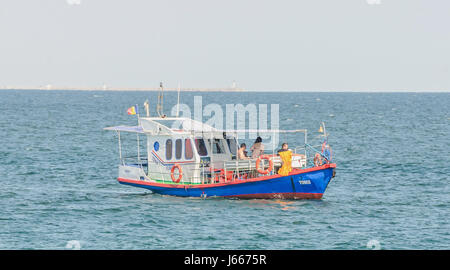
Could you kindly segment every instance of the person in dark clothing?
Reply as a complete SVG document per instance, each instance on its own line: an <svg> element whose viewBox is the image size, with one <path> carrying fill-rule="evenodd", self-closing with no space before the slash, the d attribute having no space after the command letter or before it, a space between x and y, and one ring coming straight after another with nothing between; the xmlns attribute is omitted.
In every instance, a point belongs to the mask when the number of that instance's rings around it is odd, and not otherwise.
<svg viewBox="0 0 450 270"><path fill-rule="evenodd" d="M282 146L282 148L277 151L278 156L279 154L278 153L290 150L288 148L288 144L287 143L283 143Z"/></svg>

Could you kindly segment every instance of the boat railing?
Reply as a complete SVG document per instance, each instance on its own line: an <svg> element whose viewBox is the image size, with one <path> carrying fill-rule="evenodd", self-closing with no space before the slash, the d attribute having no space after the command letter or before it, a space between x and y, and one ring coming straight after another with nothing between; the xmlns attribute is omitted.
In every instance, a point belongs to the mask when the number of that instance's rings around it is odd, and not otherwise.
<svg viewBox="0 0 450 270"><path fill-rule="evenodd" d="M182 168L182 176L180 180L177 184L210 184L234 181L241 181L258 176L256 169L256 159L250 159L248 160L240 160L224 161L222 167L215 167L199 162L195 162L187 164L180 164ZM172 166L162 166L151 161L148 165L148 170L147 175L152 179L164 183L174 184L172 177ZM174 169L174 179L178 179L179 175L179 171ZM269 165L268 162L262 165L263 169L267 169ZM134 163L127 163L126 165L136 166L141 164Z"/></svg>
<svg viewBox="0 0 450 270"><path fill-rule="evenodd" d="M194 162L187 164L180 164L182 168L182 176L179 184L207 184L227 182L241 181L260 176L256 169L256 163L257 159L247 159L245 160L231 160L223 161L221 166L214 167L210 164L206 164L199 162ZM162 166L151 161L150 164L146 157L128 156L122 158L122 165L140 166L151 179L159 180L164 183L174 183L172 179L171 172L172 166ZM321 145L314 145L304 144L306 145L295 147L292 151L295 156L300 156L299 160L300 167L305 167L314 166L314 154L319 153L323 158L327 159L319 150ZM281 159L275 154L268 154L272 162L272 168L269 175L276 174L276 169L281 166ZM269 161L262 159L260 165L263 170L269 168ZM178 170L174 170L174 178L177 179L179 175Z"/></svg>
<svg viewBox="0 0 450 270"><path fill-rule="evenodd" d="M255 165L255 160L252 161L240 162L236 168L232 168L229 163L227 168L225 164L223 168L215 168L207 166L199 162L182 165L182 176L180 180L177 184L209 184L220 183L226 180L229 181L246 180L251 175L256 174ZM150 163L148 174L152 180L156 180L163 183L173 184L175 183L172 179L171 167L164 168L163 166L151 166ZM174 178L178 180L179 174L179 170L174 170ZM255 173L251 174L253 170Z"/></svg>
<svg viewBox="0 0 450 270"><path fill-rule="evenodd" d="M305 144L305 148L308 153L310 153L310 155L307 155L307 161L309 161L308 164L314 165L314 159L316 154L319 154L324 161L328 161L329 159L329 157L324 154L321 150L317 150L320 149L321 149L322 145L314 145L314 146L307 144Z"/></svg>
<svg viewBox="0 0 450 270"><path fill-rule="evenodd" d="M148 162L147 157L131 156L126 156L121 158L121 164L124 165L132 165L130 164L142 166L147 166Z"/></svg>
<svg viewBox="0 0 450 270"><path fill-rule="evenodd" d="M210 184L228 182L243 181L260 176L262 175L256 171L256 165L257 159L247 159L245 160L229 160L221 162L221 166L213 166L199 162L191 163L182 165L183 175L179 183L177 184ZM157 164L153 167L151 162L149 168L148 175L164 183L174 183L171 174L171 167L164 167ZM272 161L272 167L268 175L277 174L276 169L281 166L281 158L275 155L271 154L269 156ZM262 170L268 169L270 165L269 161L262 159L261 160L260 166ZM306 167L306 160L302 154L296 154L302 156L298 161L300 165L299 167ZM174 178L177 179L179 175L178 170L174 170Z"/></svg>
<svg viewBox="0 0 450 270"><path fill-rule="evenodd" d="M202 176L201 171L202 169L199 162L197 163L182 164L182 176L180 180L177 184L193 184L206 183ZM148 176L152 179L164 183L168 183L172 184L176 183L172 180L172 171L171 173L172 166L162 166L158 164L154 163L150 163L148 169ZM174 169L174 178L178 179L180 171Z"/></svg>

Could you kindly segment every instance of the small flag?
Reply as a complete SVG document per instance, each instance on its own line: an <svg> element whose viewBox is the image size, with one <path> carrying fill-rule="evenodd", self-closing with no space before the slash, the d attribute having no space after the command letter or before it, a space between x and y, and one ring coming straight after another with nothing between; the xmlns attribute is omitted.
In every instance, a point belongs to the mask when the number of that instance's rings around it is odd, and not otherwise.
<svg viewBox="0 0 450 270"><path fill-rule="evenodd" d="M128 109L127 111L128 115L136 115L138 110L137 111L137 106L133 106L129 108Z"/></svg>
<svg viewBox="0 0 450 270"><path fill-rule="evenodd" d="M318 132L323 133L323 129L322 125L321 125Z"/></svg>

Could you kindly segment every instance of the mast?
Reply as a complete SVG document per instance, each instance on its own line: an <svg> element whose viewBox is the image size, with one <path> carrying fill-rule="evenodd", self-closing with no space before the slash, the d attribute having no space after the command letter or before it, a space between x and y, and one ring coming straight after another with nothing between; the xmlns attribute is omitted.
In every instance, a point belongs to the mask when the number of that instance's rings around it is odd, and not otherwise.
<svg viewBox="0 0 450 270"><path fill-rule="evenodd" d="M144 105L146 112L146 116L149 117L150 117L149 108L149 103L147 98L145 102L144 101Z"/></svg>
<svg viewBox="0 0 450 270"><path fill-rule="evenodd" d="M322 122L323 130L324 135L325 139L327 142L328 144L328 135L326 131L325 124L326 123Z"/></svg>
<svg viewBox="0 0 450 270"><path fill-rule="evenodd" d="M158 96L157 111L159 117L165 117L163 113L163 99L164 97L163 92L164 90L162 82L160 82L160 91Z"/></svg>
<svg viewBox="0 0 450 270"><path fill-rule="evenodd" d="M179 117L179 109L180 93L180 88L181 90L180 85L180 83L178 83L178 89L177 104L177 110L176 117Z"/></svg>
<svg viewBox="0 0 450 270"><path fill-rule="evenodd" d="M137 137L137 156L139 162L140 160L140 148L139 133L136 133ZM136 105L136 110L138 122L138 126L142 125L140 123L140 117L137 103Z"/></svg>

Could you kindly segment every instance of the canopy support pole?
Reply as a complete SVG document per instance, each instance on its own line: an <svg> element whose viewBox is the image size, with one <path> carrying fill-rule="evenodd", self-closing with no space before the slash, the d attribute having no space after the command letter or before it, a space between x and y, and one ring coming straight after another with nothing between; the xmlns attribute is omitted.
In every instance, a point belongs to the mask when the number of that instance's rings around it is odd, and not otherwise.
<svg viewBox="0 0 450 270"><path fill-rule="evenodd" d="M305 166L306 168L308 164L307 157L307 151L306 147L307 143L307 132L305 129L304 136L305 136L304 139L305 146L304 147L305 160L306 160Z"/></svg>
<svg viewBox="0 0 450 270"><path fill-rule="evenodd" d="M140 146L139 133L136 133L137 137L137 154L138 162L140 162Z"/></svg>
<svg viewBox="0 0 450 270"><path fill-rule="evenodd" d="M123 163L122 156L121 141L120 135L120 131L117 131L118 135L119 152L119 154L120 162Z"/></svg>

